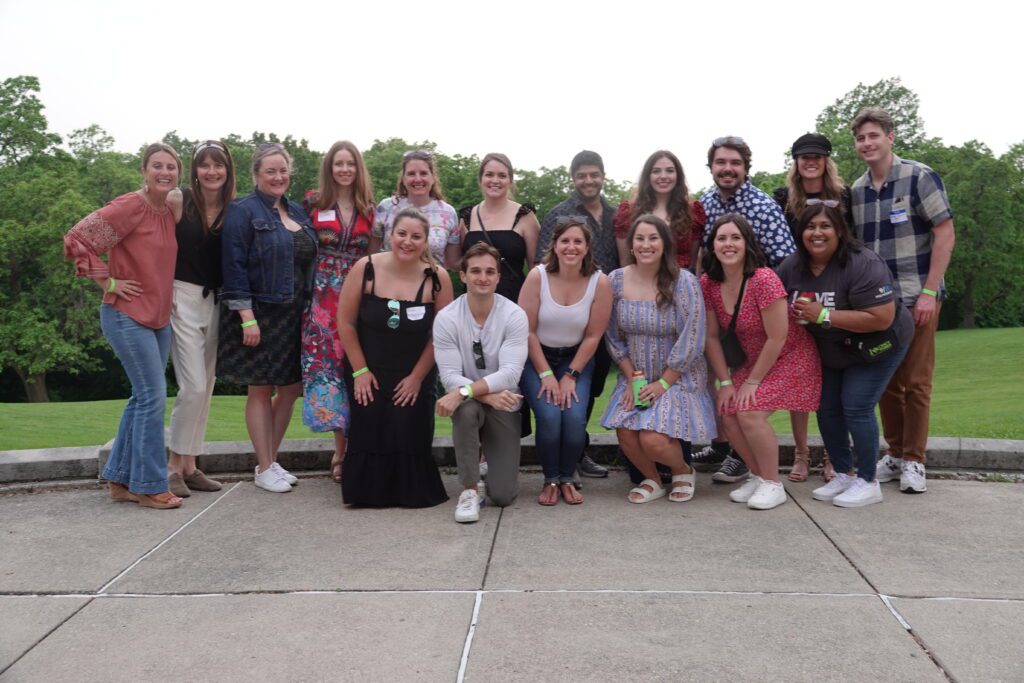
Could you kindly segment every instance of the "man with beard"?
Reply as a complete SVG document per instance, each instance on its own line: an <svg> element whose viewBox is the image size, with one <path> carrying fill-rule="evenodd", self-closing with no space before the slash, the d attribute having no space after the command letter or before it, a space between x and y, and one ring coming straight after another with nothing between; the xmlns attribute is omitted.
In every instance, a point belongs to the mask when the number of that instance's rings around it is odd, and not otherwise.
<svg viewBox="0 0 1024 683"><path fill-rule="evenodd" d="M550 245L557 219L563 216L583 216L592 234L592 253L601 270L607 274L620 267L614 233L614 221L615 209L603 198L602 191L605 177L603 161L600 155L593 151L583 150L575 156L570 165L570 173L575 189L572 195L549 211L545 217L541 227L536 259L539 264ZM586 414L589 422L597 397L601 395L611 366L611 359L603 343L598 346L594 359L595 363ZM608 469L597 463L588 455L585 447L578 466L578 473L589 477L608 477ZM586 441L589 447L589 433Z"/></svg>
<svg viewBox="0 0 1024 683"><path fill-rule="evenodd" d="M703 250L712 248L707 242L717 218L725 214L735 212L745 217L750 224L770 267L776 267L788 256L797 250L787 222L780 208L771 196L750 183L749 176L752 154L749 147L741 137L726 136L715 139L708 151L708 163L715 185L701 196L700 201L706 213L706 219ZM718 483L733 483L746 478L750 472L737 453L733 453L728 441L714 441L710 445L693 455L693 464L699 469L705 470L720 463L721 465L712 478ZM719 424L718 434L725 433Z"/></svg>

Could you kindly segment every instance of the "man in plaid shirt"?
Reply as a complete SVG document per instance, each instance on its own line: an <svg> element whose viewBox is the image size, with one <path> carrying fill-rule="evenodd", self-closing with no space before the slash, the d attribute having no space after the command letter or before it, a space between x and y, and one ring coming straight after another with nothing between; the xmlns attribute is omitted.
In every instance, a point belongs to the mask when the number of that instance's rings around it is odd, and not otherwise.
<svg viewBox="0 0 1024 683"><path fill-rule="evenodd" d="M929 414L935 353L934 344L941 302L945 297L943 277L951 258L955 240L952 212L941 178L926 165L893 155L894 125L891 116L884 110L872 107L861 110L852 122L856 150L869 169L852 186L853 233L886 262L893 276L895 289L902 302L912 311L915 323L915 335L907 354L891 380L880 402L880 410L888 452L878 464L877 480L884 483L899 477L901 492L922 493L926 490L924 467L929 423Z"/></svg>

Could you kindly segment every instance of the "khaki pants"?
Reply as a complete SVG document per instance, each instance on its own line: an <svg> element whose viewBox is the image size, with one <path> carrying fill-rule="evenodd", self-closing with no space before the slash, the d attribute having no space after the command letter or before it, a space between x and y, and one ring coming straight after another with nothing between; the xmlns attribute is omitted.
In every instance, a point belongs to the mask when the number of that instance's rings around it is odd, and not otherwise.
<svg viewBox="0 0 1024 683"><path fill-rule="evenodd" d="M171 451L181 455L201 455L204 451L204 442L212 394L214 388L218 337L218 309L212 294L204 298L202 286L175 280L173 284L173 302L170 323L173 334L171 356L179 389L172 411L169 446Z"/></svg>
<svg viewBox="0 0 1024 683"><path fill-rule="evenodd" d="M934 365L935 361L935 338L941 304L936 305L935 316L927 326L915 326L913 340L903 361L891 379L879 403L884 438L893 457L925 463Z"/></svg>
<svg viewBox="0 0 1024 683"><path fill-rule="evenodd" d="M518 477L521 454L520 439L520 425L521 413L496 410L473 399L463 401L452 416L452 436L461 485L465 488L475 487L479 479L479 457L481 444L487 461L488 469L486 482L488 503L501 507L509 506L516 498L518 491Z"/></svg>

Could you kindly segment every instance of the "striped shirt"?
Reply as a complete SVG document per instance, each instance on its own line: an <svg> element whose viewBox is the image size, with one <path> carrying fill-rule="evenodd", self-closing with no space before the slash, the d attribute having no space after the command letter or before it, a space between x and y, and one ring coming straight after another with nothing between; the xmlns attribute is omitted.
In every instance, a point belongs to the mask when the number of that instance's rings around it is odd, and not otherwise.
<svg viewBox="0 0 1024 683"><path fill-rule="evenodd" d="M919 162L902 159L893 155L893 162L888 175L880 190L875 192L869 170L852 185L852 208L854 220L854 234L885 261L892 274L896 292L906 306L913 308L928 277L934 240L932 229L953 216L949 201L941 179L931 168ZM940 283L938 294L940 300L945 298L944 283Z"/></svg>

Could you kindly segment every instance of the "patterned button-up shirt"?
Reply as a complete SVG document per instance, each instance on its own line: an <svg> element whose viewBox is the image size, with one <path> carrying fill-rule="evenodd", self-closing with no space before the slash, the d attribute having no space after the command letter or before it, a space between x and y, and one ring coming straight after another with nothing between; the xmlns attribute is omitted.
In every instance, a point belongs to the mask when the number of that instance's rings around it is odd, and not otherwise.
<svg viewBox="0 0 1024 683"><path fill-rule="evenodd" d="M852 206L854 221L854 234L885 261L891 271L897 293L906 306L913 307L928 277L934 240L932 229L953 216L949 201L941 179L930 167L915 161L901 159L893 154L893 164L879 192L874 191L869 170L855 182L852 188ZM945 298L944 283L940 283L939 298Z"/></svg>
<svg viewBox="0 0 1024 683"><path fill-rule="evenodd" d="M728 200L723 200L716 186L701 195L700 201L705 210L706 216L704 239L706 248L714 225L718 218L727 213L739 213L748 220L770 266L774 268L788 256L797 250L787 222L778 204L771 196L751 184L748 180L741 185Z"/></svg>
<svg viewBox="0 0 1024 683"><path fill-rule="evenodd" d="M620 267L615 237L614 219L616 211L602 196L600 197L602 208L602 219L600 225L586 209L578 192L574 192L568 198L551 209L544 218L541 227L536 258L537 262L541 261L551 241L558 218L562 216L585 216L593 237L592 251L597 264L605 275Z"/></svg>

